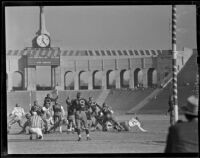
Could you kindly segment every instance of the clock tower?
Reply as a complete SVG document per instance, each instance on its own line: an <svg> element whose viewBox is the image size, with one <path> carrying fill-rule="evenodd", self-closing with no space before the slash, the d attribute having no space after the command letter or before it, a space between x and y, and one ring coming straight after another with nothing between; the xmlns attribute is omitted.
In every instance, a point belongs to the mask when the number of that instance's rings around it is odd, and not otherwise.
<svg viewBox="0 0 200 158"><path fill-rule="evenodd" d="M44 10L44 6L40 6L40 11L39 20L40 18L39 24L40 24L38 32L36 32L36 38L35 36L32 42L32 47L35 48L50 48L51 45L50 34L47 30L46 28L45 19Z"/></svg>

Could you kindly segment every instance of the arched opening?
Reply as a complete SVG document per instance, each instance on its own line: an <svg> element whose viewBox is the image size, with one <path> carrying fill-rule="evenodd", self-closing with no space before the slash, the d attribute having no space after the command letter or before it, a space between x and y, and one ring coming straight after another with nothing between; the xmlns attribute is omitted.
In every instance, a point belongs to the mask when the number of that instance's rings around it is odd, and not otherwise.
<svg viewBox="0 0 200 158"><path fill-rule="evenodd" d="M153 68L149 68L147 75L148 75L148 87L155 87L157 83L157 71Z"/></svg>
<svg viewBox="0 0 200 158"><path fill-rule="evenodd" d="M107 83L107 89L115 89L116 87L115 73L116 72L112 70L108 70L110 71L107 71L106 75Z"/></svg>
<svg viewBox="0 0 200 158"><path fill-rule="evenodd" d="M120 82L121 88L129 88L129 85L130 75L129 71L125 70L122 70L120 73Z"/></svg>
<svg viewBox="0 0 200 158"><path fill-rule="evenodd" d="M134 87L139 87L143 85L143 73L141 69L139 68L137 68L134 72Z"/></svg>
<svg viewBox="0 0 200 158"><path fill-rule="evenodd" d="M17 71L16 70L13 74L12 79L13 77L13 90L23 90L23 74L21 72Z"/></svg>
<svg viewBox="0 0 200 158"><path fill-rule="evenodd" d="M79 89L88 89L88 81L89 77L88 72L82 71L79 73Z"/></svg>
<svg viewBox="0 0 200 158"><path fill-rule="evenodd" d="M102 85L102 71L94 71L93 74L93 89L101 89Z"/></svg>
<svg viewBox="0 0 200 158"><path fill-rule="evenodd" d="M69 71L65 73L64 78L64 89L67 90L74 90L74 77L72 72L70 71Z"/></svg>

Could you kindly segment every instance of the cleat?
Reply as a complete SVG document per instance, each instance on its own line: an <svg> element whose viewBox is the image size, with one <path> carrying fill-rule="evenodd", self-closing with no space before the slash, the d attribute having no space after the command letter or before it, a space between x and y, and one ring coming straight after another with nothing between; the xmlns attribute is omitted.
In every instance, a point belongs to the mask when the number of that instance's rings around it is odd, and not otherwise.
<svg viewBox="0 0 200 158"><path fill-rule="evenodd" d="M89 137L87 137L88 142L90 140L92 139Z"/></svg>
<svg viewBox="0 0 200 158"><path fill-rule="evenodd" d="M81 137L80 138L79 136L78 141L81 141Z"/></svg>

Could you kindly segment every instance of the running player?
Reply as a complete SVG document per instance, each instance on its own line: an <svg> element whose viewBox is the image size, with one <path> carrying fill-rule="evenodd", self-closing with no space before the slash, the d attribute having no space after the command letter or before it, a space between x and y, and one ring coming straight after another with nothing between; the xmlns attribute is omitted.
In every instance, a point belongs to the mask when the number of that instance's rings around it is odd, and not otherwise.
<svg viewBox="0 0 200 158"><path fill-rule="evenodd" d="M81 93L79 91L77 94L77 98L74 100L73 100L72 104L75 108L75 112L76 110L75 115L76 125L76 129L78 136L78 141L81 141L81 123L83 123L84 128L85 128L87 140L88 140L92 139L89 137L88 122L87 123L86 108L87 103L86 99L85 99L81 97Z"/></svg>
<svg viewBox="0 0 200 158"><path fill-rule="evenodd" d="M22 121L23 117L24 119L25 114L24 109L22 107L21 108L19 104L16 104L13 110L9 116L11 119L8 123L8 132L10 128L11 130L11 126L15 124L15 123L19 123L17 124L22 128L23 128Z"/></svg>
<svg viewBox="0 0 200 158"><path fill-rule="evenodd" d="M112 123L115 128L117 128L118 132L119 131L123 130L123 128L120 124L120 123L116 121L115 117L113 115L114 112L113 111L104 101L101 111L102 109L103 117L104 115L103 120L103 130L106 131L107 129L106 125L108 121Z"/></svg>
<svg viewBox="0 0 200 158"><path fill-rule="evenodd" d="M71 102L69 97L67 97L66 102L67 106L67 110L68 114L67 113L68 126L67 131L69 132L73 131L71 132L74 132L76 123L75 122L75 108L73 104L72 105L72 100Z"/></svg>
<svg viewBox="0 0 200 158"><path fill-rule="evenodd" d="M54 112L53 116L54 122L54 127L50 129L52 130L53 128L54 132L55 132L58 127L61 127L59 129L61 134L62 132L62 128L61 124L64 117L65 113L63 106L56 101L58 100L56 100L54 105L53 106L53 114Z"/></svg>

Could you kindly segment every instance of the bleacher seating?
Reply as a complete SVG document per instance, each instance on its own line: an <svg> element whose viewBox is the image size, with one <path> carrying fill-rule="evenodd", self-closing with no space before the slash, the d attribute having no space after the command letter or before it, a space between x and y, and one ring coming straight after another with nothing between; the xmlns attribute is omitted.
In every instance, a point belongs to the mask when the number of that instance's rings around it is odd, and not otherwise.
<svg viewBox="0 0 200 158"><path fill-rule="evenodd" d="M196 75L198 70L197 59L197 52L195 52L188 61L185 65L181 71L178 75L177 81L178 85L178 106L183 106L186 102L187 98L191 95L194 94L194 90ZM164 89L157 97L156 99L152 99L149 103L139 110L139 113L144 114L145 114L166 113L168 109L168 104L169 94L172 93L171 87L171 83L164 88Z"/></svg>
<svg viewBox="0 0 200 158"><path fill-rule="evenodd" d="M147 89L127 90L111 90L108 96L105 101L108 105L112 107L113 110L117 113L124 113L133 107L137 105L140 101L151 93L154 89L152 88L145 88Z"/></svg>

